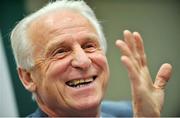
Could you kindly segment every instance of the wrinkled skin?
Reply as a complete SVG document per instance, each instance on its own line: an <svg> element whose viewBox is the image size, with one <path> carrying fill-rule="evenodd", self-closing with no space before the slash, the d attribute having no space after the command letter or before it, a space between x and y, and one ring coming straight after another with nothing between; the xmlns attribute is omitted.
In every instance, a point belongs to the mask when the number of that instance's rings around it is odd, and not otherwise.
<svg viewBox="0 0 180 118"><path fill-rule="evenodd" d="M100 46L98 36L95 30L88 20L83 17L79 14L71 11L63 11L59 12L58 11L42 16L30 24L28 31L29 37L33 45L33 55L35 62L35 66L30 70L25 70L19 67L18 70L19 76L26 89L36 94L36 101L41 109L50 116L99 116L100 110L99 106L103 98L109 77L109 71L106 57ZM158 73L154 83L152 81L148 68L142 40L140 34L136 32L132 33L126 30L124 33L124 40L117 40L116 45L121 51L121 60L124 65L127 68L131 84L134 116L159 116L164 102L164 89L167 82L170 78L172 68L170 64L163 64ZM93 83L88 86L81 89L76 89L66 85L67 81L75 79L85 79L94 77L95 76L96 78Z"/></svg>
<svg viewBox="0 0 180 118"><path fill-rule="evenodd" d="M109 70L107 60L104 52L101 47L99 43L99 38L94 28L87 19L78 13L71 11L57 11L52 13L45 15L32 22L28 30L29 36L32 42L34 47L34 51L33 55L35 62L35 66L31 69L30 74L31 79L30 83L34 86L29 88L33 88L32 92L36 93L36 100L40 108L46 113L50 116L99 116L99 107L104 95L106 88L109 76ZM80 79L84 79L93 78L95 75L96 79L89 85L85 87L78 88L74 88L67 85L66 82L71 80ZM19 73L23 73L20 70Z"/></svg>

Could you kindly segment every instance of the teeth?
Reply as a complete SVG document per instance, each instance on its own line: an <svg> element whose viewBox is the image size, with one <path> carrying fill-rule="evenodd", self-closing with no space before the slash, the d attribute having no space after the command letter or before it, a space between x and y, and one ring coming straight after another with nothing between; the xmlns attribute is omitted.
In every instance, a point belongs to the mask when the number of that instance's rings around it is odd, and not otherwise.
<svg viewBox="0 0 180 118"><path fill-rule="evenodd" d="M84 83L86 81L82 79L78 81L80 82L78 83Z"/></svg>
<svg viewBox="0 0 180 118"><path fill-rule="evenodd" d="M72 87L78 87L78 88L86 85L87 84L88 84L94 80L93 78L88 78L90 79L82 79L76 80L68 81L66 84Z"/></svg>
<svg viewBox="0 0 180 118"><path fill-rule="evenodd" d="M76 85L80 83L80 80L74 80L73 83L74 84Z"/></svg>
<svg viewBox="0 0 180 118"><path fill-rule="evenodd" d="M89 82L93 81L93 78L88 78L90 79L86 79L85 82Z"/></svg>

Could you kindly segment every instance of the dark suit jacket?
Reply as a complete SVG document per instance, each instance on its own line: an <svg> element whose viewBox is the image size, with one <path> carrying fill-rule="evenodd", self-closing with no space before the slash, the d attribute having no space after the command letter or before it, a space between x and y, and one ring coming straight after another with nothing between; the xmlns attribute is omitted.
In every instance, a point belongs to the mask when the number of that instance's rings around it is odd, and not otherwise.
<svg viewBox="0 0 180 118"><path fill-rule="evenodd" d="M133 115L131 102L123 101L116 101L118 102L110 101L103 101L101 105L101 117L132 117ZM28 117L48 117L47 114L46 114L38 108L35 112L29 115Z"/></svg>

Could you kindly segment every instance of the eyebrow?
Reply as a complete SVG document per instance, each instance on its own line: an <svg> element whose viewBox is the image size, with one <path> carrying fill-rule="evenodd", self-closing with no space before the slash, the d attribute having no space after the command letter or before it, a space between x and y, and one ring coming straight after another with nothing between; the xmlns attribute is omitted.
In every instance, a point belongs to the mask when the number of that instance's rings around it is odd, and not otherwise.
<svg viewBox="0 0 180 118"><path fill-rule="evenodd" d="M45 52L44 53L46 57L49 53L52 53L50 52L60 46L66 45L66 41L65 43L63 39L61 40L62 39L58 40L50 41L47 45L45 49Z"/></svg>
<svg viewBox="0 0 180 118"><path fill-rule="evenodd" d="M45 52L44 53L46 57L52 50L54 50L56 47L63 46L67 45L67 42L69 46L69 42L72 43L73 42L71 38L70 37L65 39L63 38L61 38L57 40L53 40L48 43L45 49ZM89 35L79 37L81 43L83 43L87 41L95 41L99 42L98 36L94 34L87 34ZM66 40L68 41L65 41Z"/></svg>

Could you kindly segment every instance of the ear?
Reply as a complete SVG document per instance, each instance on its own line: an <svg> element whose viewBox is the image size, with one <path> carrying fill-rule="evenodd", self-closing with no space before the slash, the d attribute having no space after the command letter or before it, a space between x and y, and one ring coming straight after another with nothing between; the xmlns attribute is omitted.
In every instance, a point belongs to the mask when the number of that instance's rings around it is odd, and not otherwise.
<svg viewBox="0 0 180 118"><path fill-rule="evenodd" d="M21 81L24 86L27 90L31 92L35 92L36 90L36 85L31 76L31 73L26 70L19 67L18 70L18 74Z"/></svg>

